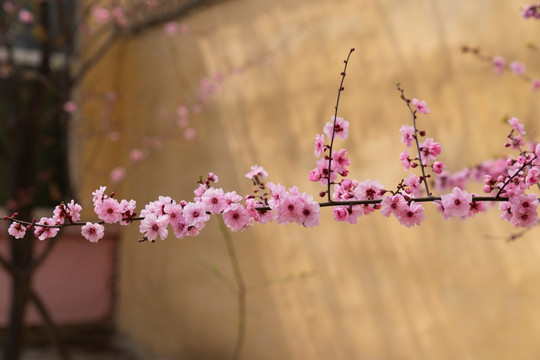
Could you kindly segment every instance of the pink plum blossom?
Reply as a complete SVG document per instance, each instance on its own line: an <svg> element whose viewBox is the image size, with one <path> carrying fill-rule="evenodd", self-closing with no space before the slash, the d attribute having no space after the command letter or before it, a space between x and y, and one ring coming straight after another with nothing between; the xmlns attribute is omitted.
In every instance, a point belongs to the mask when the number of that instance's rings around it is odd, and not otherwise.
<svg viewBox="0 0 540 360"><path fill-rule="evenodd" d="M86 222L86 224L81 228L81 232L82 236L91 242L97 243L104 235L104 226L100 224L96 223Z"/></svg>
<svg viewBox="0 0 540 360"><path fill-rule="evenodd" d="M434 142L433 138L427 138L424 142L420 144L421 155L422 157L422 161L425 165L428 161L432 160L435 160L437 156L441 153L441 147L439 143L435 142Z"/></svg>
<svg viewBox="0 0 540 360"><path fill-rule="evenodd" d="M199 225L203 224L208 221L210 217L206 212L204 204L200 203L195 203L189 202L183 209L183 214L186 224L191 227L191 226L196 227Z"/></svg>
<svg viewBox="0 0 540 360"><path fill-rule="evenodd" d="M10 226L8 230L8 233L12 236L18 239L20 239L24 237L26 232L26 227L22 224L17 222L13 222Z"/></svg>
<svg viewBox="0 0 540 360"><path fill-rule="evenodd" d="M338 118L332 117L332 122L327 122L323 130L323 132L327 135L329 139L332 139L334 133L337 138L338 136L341 140L345 140L348 136L349 122L344 120L343 118L337 117ZM333 123L335 118L335 124Z"/></svg>
<svg viewBox="0 0 540 360"><path fill-rule="evenodd" d="M234 232L241 231L245 230L250 224L252 219L248 211L240 204L235 204L229 207L226 211L223 212L223 218L224 222L229 229Z"/></svg>
<svg viewBox="0 0 540 360"><path fill-rule="evenodd" d="M204 204L205 210L213 214L217 214L222 212L228 205L226 200L224 191L222 189L208 188L204 193L201 198L201 202Z"/></svg>
<svg viewBox="0 0 540 360"><path fill-rule="evenodd" d="M425 101L421 101L416 98L412 98L412 103L416 108L419 113L428 114L429 114L430 110L427 105Z"/></svg>
<svg viewBox="0 0 540 360"><path fill-rule="evenodd" d="M408 150L405 149L400 155L400 158L401 164L404 168L405 170L409 170L411 166L411 161L410 159Z"/></svg>
<svg viewBox="0 0 540 360"><path fill-rule="evenodd" d="M309 200L304 198L304 200L300 208L299 223L306 227L311 227L318 226L319 224L320 211L320 207L318 203L312 200L313 199Z"/></svg>
<svg viewBox="0 0 540 360"><path fill-rule="evenodd" d="M129 156L130 160L134 162L138 162L143 160L145 156L145 155L144 151L136 148L135 148L130 151Z"/></svg>
<svg viewBox="0 0 540 360"><path fill-rule="evenodd" d="M164 26L164 28L165 34L170 35L174 35L177 33L178 33L179 24L175 22L167 22Z"/></svg>
<svg viewBox="0 0 540 360"><path fill-rule="evenodd" d="M441 201L446 217L463 217L467 216L470 206L472 199L472 195L467 192L466 190L462 190L458 187L454 187L451 193L441 196Z"/></svg>
<svg viewBox="0 0 540 360"><path fill-rule="evenodd" d="M405 125L401 126L400 131L402 136L401 138L401 142L403 143L408 147L410 147L415 135L414 134L414 127L409 125Z"/></svg>
<svg viewBox="0 0 540 360"><path fill-rule="evenodd" d="M413 196L414 197L420 197L422 193L421 183L419 177L413 174L410 174L409 178L404 179L404 183L407 187L408 185L407 193Z"/></svg>
<svg viewBox="0 0 540 360"><path fill-rule="evenodd" d="M519 119L516 117L512 117L512 118L508 120L508 122L519 134L523 135L527 134L526 133L524 129L524 125L520 123Z"/></svg>
<svg viewBox="0 0 540 360"><path fill-rule="evenodd" d="M322 134L317 134L315 137L314 150L314 154L316 158L320 157L320 155L324 153L325 149L324 139L324 135Z"/></svg>
<svg viewBox="0 0 540 360"><path fill-rule="evenodd" d="M354 194L356 199L361 200L370 200L381 199L384 192L383 186L376 180L373 181L368 178L365 182L360 182L354 190Z"/></svg>
<svg viewBox="0 0 540 360"><path fill-rule="evenodd" d="M540 79L533 79L531 82L531 91L535 92L536 91L539 89L540 89Z"/></svg>
<svg viewBox="0 0 540 360"><path fill-rule="evenodd" d="M403 196L398 194L399 195L387 196L383 197L381 204L381 214L386 217L388 217L393 214L396 217L404 211L408 211L409 207L406 201Z"/></svg>
<svg viewBox="0 0 540 360"><path fill-rule="evenodd" d="M119 183L124 179L126 175L126 171L125 168L121 167L116 167L111 171L110 176L111 182L115 184Z"/></svg>
<svg viewBox="0 0 540 360"><path fill-rule="evenodd" d="M263 180L267 178L268 177L268 173L264 170L264 168L255 164L255 165L252 166L250 172L248 172L245 176L246 178L251 179L256 178L254 177L258 176L259 180Z"/></svg>
<svg viewBox="0 0 540 360"><path fill-rule="evenodd" d="M122 218L121 207L117 200L112 198L106 198L100 203L94 207L95 214L96 213L100 219L107 223L114 223L119 222Z"/></svg>
<svg viewBox="0 0 540 360"><path fill-rule="evenodd" d="M155 214L148 214L141 222L139 228L140 232L144 235L145 238L152 242L159 236L163 240L167 238L168 234L167 226L168 224L168 220L167 216L163 215L156 216Z"/></svg>
<svg viewBox="0 0 540 360"><path fill-rule="evenodd" d="M516 75L522 75L525 71L525 65L522 63L518 61L512 61L509 66L511 71Z"/></svg>
<svg viewBox="0 0 540 360"><path fill-rule="evenodd" d="M525 179L525 184L529 187L534 185L538 183L539 181L540 170L538 167L534 167L529 170Z"/></svg>
<svg viewBox="0 0 540 360"><path fill-rule="evenodd" d="M495 56L493 59L492 63L496 74L501 74L504 69L506 65L506 62L504 58L500 56Z"/></svg>
<svg viewBox="0 0 540 360"><path fill-rule="evenodd" d="M35 226L34 235L41 241L46 239L49 238L55 237L59 231L59 228L47 227L39 226ZM54 226L58 224L51 218L42 217L38 222L39 224L43 225Z"/></svg>
<svg viewBox="0 0 540 360"><path fill-rule="evenodd" d="M25 9L21 9L18 14L19 18L20 21L25 24L29 24L33 22L34 22L34 15L29 11Z"/></svg>
<svg viewBox="0 0 540 360"><path fill-rule="evenodd" d="M420 225L423 220L425 219L424 210L420 204L413 201L408 206L406 210L401 212L396 213L396 216L401 224L409 228L415 225Z"/></svg>
<svg viewBox="0 0 540 360"><path fill-rule="evenodd" d="M443 171L446 167L447 166L443 163L439 161L435 161L432 165L432 169L435 174L442 174Z"/></svg>
<svg viewBox="0 0 540 360"><path fill-rule="evenodd" d="M74 113L77 109L77 104L73 101L71 100L64 103L63 108L65 112L70 114Z"/></svg>
<svg viewBox="0 0 540 360"><path fill-rule="evenodd" d="M332 160L331 167L332 165L332 170L338 173L343 176L347 176L348 172L347 168L345 168L351 164L351 163L350 159L346 156L348 152L344 149L339 149L341 150L335 151L332 154Z"/></svg>
<svg viewBox="0 0 540 360"><path fill-rule="evenodd" d="M352 206L340 206L334 207L333 211L334 219L337 221L347 222L351 224L357 224L357 218L361 217L364 213L363 209L364 205L354 205Z"/></svg>

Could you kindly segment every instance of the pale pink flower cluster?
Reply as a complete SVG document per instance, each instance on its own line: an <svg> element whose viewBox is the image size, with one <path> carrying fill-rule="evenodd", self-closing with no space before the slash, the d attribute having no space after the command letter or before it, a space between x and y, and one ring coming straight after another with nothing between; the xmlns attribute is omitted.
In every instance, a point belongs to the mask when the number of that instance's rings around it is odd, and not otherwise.
<svg viewBox="0 0 540 360"><path fill-rule="evenodd" d="M317 167L312 170L309 175L309 180L315 182L319 182L323 185L327 185L329 179L331 184L337 180L337 174L346 177L349 172L347 168L350 164L350 160L347 156L347 152L344 148L339 150L333 150L331 155L332 159L331 166L327 155L317 161ZM349 122L339 117L332 117L332 122L327 122L324 127L323 132L328 138L329 142L335 137L345 140L348 136L349 128ZM315 136L314 150L314 154L318 159L321 155L326 154L326 150L330 150L330 145L325 144L325 139L323 134L319 134ZM331 169L328 168L330 164Z"/></svg>
<svg viewBox="0 0 540 360"><path fill-rule="evenodd" d="M512 60L508 66L508 70L515 75L521 75L525 74L526 69L525 64L516 60ZM501 56L493 56L492 63L493 67L496 74L501 74L505 69L507 64L505 59ZM540 83L537 79L532 79L531 86L533 91L540 87Z"/></svg>
<svg viewBox="0 0 540 360"><path fill-rule="evenodd" d="M334 191L332 195L335 201L347 201L380 200L385 191L382 185L377 180L373 181L369 179L363 182L359 182L356 180L344 179L339 183L334 185ZM380 204L376 203L371 204L337 206L333 210L334 218L338 221L348 222L354 225L357 221L357 218L370 213L380 208Z"/></svg>
<svg viewBox="0 0 540 360"><path fill-rule="evenodd" d="M247 177L249 179L253 179L257 176L259 180L263 180L267 178L268 176L268 174L261 166L255 165L254 164L251 168L250 172L249 172L244 176Z"/></svg>
<svg viewBox="0 0 540 360"><path fill-rule="evenodd" d="M255 222L265 223L273 219L272 212L265 210L258 210L262 207L266 206L262 200L258 200L251 196L244 198L235 192L226 192L222 189L210 186L218 181L218 177L210 172L207 179L201 182L198 188L194 192L195 196L192 202L181 201L178 203L169 197L161 197L156 201L147 204L141 212L142 219L139 229L145 240L154 241L159 237L163 240L169 235L168 226L170 225L176 237L195 236L202 230L210 219L210 215L221 214L225 225L232 231L242 231ZM263 185L262 180L268 174L262 167L255 165L252 169L253 176L260 176L260 180ZM312 218L304 220L308 223ZM245 200L243 205L241 200Z"/></svg>
<svg viewBox="0 0 540 360"><path fill-rule="evenodd" d="M53 216L49 218L43 217L36 223L25 227L23 224L13 221L8 230L9 234L16 238L22 238L26 235L26 230L32 228L34 225L34 236L41 240L54 237L58 234L60 225L61 227L67 221L70 225L80 220L80 213L83 208L72 200L68 203L63 203L55 207L53 212Z"/></svg>
<svg viewBox="0 0 540 360"><path fill-rule="evenodd" d="M279 184L268 183L268 187L271 191L271 198L269 201L270 208L275 211L275 221L281 224L296 223L307 227L311 227L319 225L320 207L318 203L314 201L312 196L304 192L300 193L296 186L286 190L285 187Z"/></svg>
<svg viewBox="0 0 540 360"><path fill-rule="evenodd" d="M439 143L435 142L433 138L426 138L423 142L419 142L418 136L425 136L425 131L419 131L411 125L404 125L400 127L401 141L407 148L411 147L413 141L418 142L418 146L420 150L420 159L424 167L431 167L431 170L436 174L441 174L447 166L440 161L435 161L441 152L441 147ZM408 150L406 148L400 155L400 161L405 170L419 166L418 157L412 159ZM429 111L424 101L418 101L418 99L413 99L412 102L417 108L418 111L428 115Z"/></svg>
<svg viewBox="0 0 540 360"><path fill-rule="evenodd" d="M114 194L109 195L105 194L106 187L102 187L92 193L93 197L94 211L102 221L109 224L118 223L125 225L129 224L136 215L135 211L136 203L134 200L124 200L119 201L113 198Z"/></svg>
<svg viewBox="0 0 540 360"><path fill-rule="evenodd" d="M515 226L520 227L532 227L538 223L538 215L537 210L539 202L536 194L530 194L528 195L522 194L518 196L512 196L508 202L504 202L499 205L499 209L502 211L501 217L503 220L507 220Z"/></svg>
<svg viewBox="0 0 540 360"><path fill-rule="evenodd" d="M484 161L474 167L462 169L456 172L452 173L445 171L435 177L434 186L435 190L441 193L448 191L456 187L463 189L466 188L468 183L471 182L481 183L486 182L486 184L491 185L491 188L485 192L490 193L493 189L495 181L491 179L496 179L507 172L507 158L501 158L497 159Z"/></svg>
<svg viewBox="0 0 540 360"><path fill-rule="evenodd" d="M388 217L391 215L395 216L401 224L409 228L415 225L420 225L425 218L423 207L420 204L413 201L408 201L400 194L390 196L385 196L381 204L382 209L381 210L382 215Z"/></svg>

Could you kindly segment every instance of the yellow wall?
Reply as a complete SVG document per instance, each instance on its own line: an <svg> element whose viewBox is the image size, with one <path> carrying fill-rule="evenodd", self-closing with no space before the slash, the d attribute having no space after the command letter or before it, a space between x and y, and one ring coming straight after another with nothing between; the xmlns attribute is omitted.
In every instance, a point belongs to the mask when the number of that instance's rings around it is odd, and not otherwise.
<svg viewBox="0 0 540 360"><path fill-rule="evenodd" d="M412 121L395 88L394 81L401 81L408 96L427 100L432 114L420 118L420 126L444 146L441 158L452 171L502 153L508 128L501 120L506 114L520 117L532 134L538 134L538 94L530 94L529 86L511 75L494 76L489 66L459 52L461 45L481 45L486 52L526 61L532 74L540 70L533 67L536 56L525 50L525 42L536 39L540 24L519 19L519 1L500 0L487 2L437 0L335 1L237 0L203 10L185 19L192 31L189 36L167 37L160 28L120 42L86 81L85 86L105 90L113 88L121 94L113 115L122 123L121 142L100 146L98 153L85 141L81 156L95 160L83 171L100 174L81 183L82 195L106 183L109 169L125 161L129 149L138 147L143 133L171 133L159 114L161 109L171 109L192 98L201 77L234 66L241 66L270 51L272 62L250 66L240 75L228 76L220 91L193 123L200 136L190 143L177 133L131 173L131 177L117 189L120 197L136 198L139 207L163 194L190 201L197 177L211 171L219 175L222 188L248 194L252 188L243 176L254 162L264 166L271 180L316 194L322 189L306 179L314 165L312 141L332 115L342 62L351 46L357 49L351 60L339 113L351 123L350 136L344 145L352 157L351 179L377 179L391 189L406 175L400 166L399 126ZM330 209L322 209L321 226L310 230L298 226L258 225L233 236L247 285L307 272L312 275L248 292L247 335L242 359L534 359L540 352L540 287L540 247L537 229L511 245L503 241L514 229L500 221L496 210L468 221L443 221L431 205L426 205L426 224L409 230L378 214L359 219L358 225L334 223ZM213 264L229 277L233 277L218 219L212 219L199 237L139 244L138 224L127 228L122 244L118 285L117 322L120 330L156 352L171 359L229 358L236 337L236 297L203 264Z"/></svg>

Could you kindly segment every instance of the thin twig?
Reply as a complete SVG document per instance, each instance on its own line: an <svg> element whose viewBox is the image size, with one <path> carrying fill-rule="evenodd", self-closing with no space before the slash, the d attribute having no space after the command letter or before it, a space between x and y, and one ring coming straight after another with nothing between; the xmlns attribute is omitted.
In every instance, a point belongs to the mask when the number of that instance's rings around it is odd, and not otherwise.
<svg viewBox="0 0 540 360"><path fill-rule="evenodd" d="M405 97L404 91L401 87L399 81L396 85L398 90L401 94L401 98L406 104L411 113L413 120L413 125L415 133L414 137L416 145L420 166L425 187L426 192L426 196L430 197L431 195L428 184L427 178L425 172L424 166L422 159L422 155L420 147L418 137L419 139L419 130L417 129L416 122L417 117L416 112L411 108L410 104L410 100Z"/></svg>
<svg viewBox="0 0 540 360"><path fill-rule="evenodd" d="M332 169L331 171L332 155L333 146L335 135L335 127L337 119L339 103L341 94L344 89L343 85L349 60L352 53L355 49L351 48L347 57L344 61L344 68L341 74L341 80L337 96L335 108L333 123L332 135L330 143L329 152L328 166L327 197L329 202L332 202L331 195L331 177Z"/></svg>

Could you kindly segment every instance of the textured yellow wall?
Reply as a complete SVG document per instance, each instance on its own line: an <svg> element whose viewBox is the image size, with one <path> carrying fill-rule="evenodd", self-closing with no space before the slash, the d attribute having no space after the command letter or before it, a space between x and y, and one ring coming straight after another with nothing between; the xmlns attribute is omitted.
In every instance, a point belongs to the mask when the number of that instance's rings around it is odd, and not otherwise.
<svg viewBox="0 0 540 360"><path fill-rule="evenodd" d="M394 81L401 81L408 96L427 100L432 114L421 117L420 126L444 146L441 158L452 171L504 153L502 146L509 128L500 120L506 115L519 116L532 134L538 134L538 95L530 93L528 85L509 75L495 77L489 66L459 52L460 45L482 45L486 52L527 61L531 74L540 70L532 66L537 57L524 49L525 42L536 39L540 24L519 20L519 1L395 1L247 1L236 0L199 12L186 20L192 31L191 36L167 37L160 28L120 43L88 79L85 86L106 90L113 87L121 95L113 113L122 124L121 141L94 149L86 141L81 156L94 159L86 170L100 175L80 185L83 195L106 183L109 169L125 160L130 149L138 146L143 133L173 135L141 165L132 169L130 178L117 189L120 197L134 197L140 206L162 194L190 200L197 176L213 170L220 178L219 186L246 194L252 190L244 175L254 163L265 166L271 180L316 194L322 189L306 179L315 162L312 149L314 136L332 116L342 63L350 47L356 47L350 63L339 113L351 123L349 139L344 144L352 157L351 179L377 179L391 189L406 175L400 166L399 126L412 121L395 88ZM333 222L330 209L323 209L320 228L307 229L294 225L259 225L233 236L247 285L307 272L312 276L248 291L247 330L243 359L530 359L540 357L540 260L537 229L511 245L503 241L514 229L499 221L497 210L468 221L444 221L428 203L425 224L410 230L378 214L360 219L356 226ZM228 359L236 339L236 297L203 264L212 264L232 278L232 272L217 219L212 219L199 237L140 244L136 225L126 230L121 249L117 320L120 330L169 359ZM219 92L193 122L200 136L190 143L171 131L158 114L192 98L202 76L251 62L270 51L271 62L247 67L241 75L228 76Z"/></svg>

